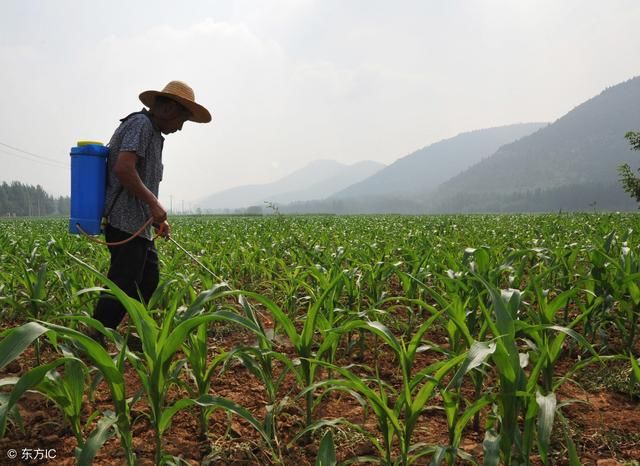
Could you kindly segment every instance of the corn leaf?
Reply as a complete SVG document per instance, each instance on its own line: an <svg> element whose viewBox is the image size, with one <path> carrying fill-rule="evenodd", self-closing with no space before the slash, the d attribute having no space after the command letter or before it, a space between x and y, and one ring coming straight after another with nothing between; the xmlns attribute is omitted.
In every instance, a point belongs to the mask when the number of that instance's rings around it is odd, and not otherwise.
<svg viewBox="0 0 640 466"><path fill-rule="evenodd" d="M485 436L483 442L483 447L484 459L483 466L499 466L500 462L500 447L501 439L499 433L498 435L494 429L490 429L485 432Z"/></svg>
<svg viewBox="0 0 640 466"><path fill-rule="evenodd" d="M317 456L315 464L317 466L334 466L337 464L335 447L331 430L327 430L322 439L319 446L318 456Z"/></svg>
<svg viewBox="0 0 640 466"><path fill-rule="evenodd" d="M554 392L547 395L542 395L539 391L536 394L536 401L539 407L538 416L538 440L540 451L543 460L547 465L550 445L550 441L552 432L556 409L557 400Z"/></svg>
<svg viewBox="0 0 640 466"><path fill-rule="evenodd" d="M113 427L117 420L117 419L113 413L108 413L99 420L96 427L89 436L82 449L81 448L77 456L78 466L90 466L93 462L94 457L105 442L114 435L115 431Z"/></svg>
<svg viewBox="0 0 640 466"><path fill-rule="evenodd" d="M10 330L2 341L0 341L0 371L8 364L21 354L31 343L48 330L47 328L36 322L30 322Z"/></svg>

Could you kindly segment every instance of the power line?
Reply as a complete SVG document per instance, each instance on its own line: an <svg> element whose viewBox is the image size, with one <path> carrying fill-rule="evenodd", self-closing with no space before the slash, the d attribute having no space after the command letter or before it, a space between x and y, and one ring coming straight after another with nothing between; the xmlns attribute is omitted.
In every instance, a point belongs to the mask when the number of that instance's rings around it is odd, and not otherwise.
<svg viewBox="0 0 640 466"><path fill-rule="evenodd" d="M2 142L0 142L0 145L6 147L22 154L27 155L38 160L28 159L36 162L45 163L56 166L56 167L67 168L70 166L68 165L56 160L33 153L10 145ZM0 150L4 154L16 156L24 159L25 157L9 152L2 150Z"/></svg>
<svg viewBox="0 0 640 466"><path fill-rule="evenodd" d="M60 163L59 161L46 157L27 151L10 145L2 142L0 142L0 145L4 146L13 150L38 158L56 163Z"/></svg>
<svg viewBox="0 0 640 466"><path fill-rule="evenodd" d="M9 152L0 148L0 153L16 157L25 160L48 166L49 167L67 170L70 168L62 164L49 161L30 158L26 157L23 155Z"/></svg>

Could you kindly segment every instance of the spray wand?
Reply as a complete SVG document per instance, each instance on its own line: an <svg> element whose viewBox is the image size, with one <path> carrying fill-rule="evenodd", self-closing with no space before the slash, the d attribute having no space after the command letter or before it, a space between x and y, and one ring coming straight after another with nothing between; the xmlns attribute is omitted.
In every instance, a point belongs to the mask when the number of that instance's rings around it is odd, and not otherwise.
<svg viewBox="0 0 640 466"><path fill-rule="evenodd" d="M179 248L183 252L192 260L205 270L210 274L217 280L224 283L227 283L227 281L221 278L208 268L199 260L193 255L188 251L174 239L170 236L166 237L166 238Z"/></svg>
<svg viewBox="0 0 640 466"><path fill-rule="evenodd" d="M176 246L192 260L206 271L216 279L223 283L228 284L227 281L220 277L207 267L198 259L172 237L169 235L163 235L163 226L155 223L153 225L157 232L156 237L161 236L170 241Z"/></svg>
<svg viewBox="0 0 640 466"><path fill-rule="evenodd" d="M79 223L76 223L76 227L83 236L93 242L100 244L106 245L111 247L115 246L119 246L128 242L139 236L150 224L159 231L160 225L153 223L153 225L151 216L140 229L128 238L124 240L116 242L108 242L97 239L82 229ZM206 266L192 254L188 251L171 236L165 236L164 238L172 242L176 246L192 260L220 282L228 285L228 282L216 274ZM157 234L154 239L161 235Z"/></svg>

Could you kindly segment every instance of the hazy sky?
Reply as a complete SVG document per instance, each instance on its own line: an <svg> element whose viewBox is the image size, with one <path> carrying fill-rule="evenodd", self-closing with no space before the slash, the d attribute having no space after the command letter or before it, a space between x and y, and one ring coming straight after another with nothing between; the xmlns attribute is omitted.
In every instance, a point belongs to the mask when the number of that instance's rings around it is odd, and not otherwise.
<svg viewBox="0 0 640 466"><path fill-rule="evenodd" d="M388 164L417 149L465 131L520 122L553 121L602 90L640 74L640 0L239 0L235 1L3 0L0 18L0 105L0 180L40 184L55 195L69 193L69 148L82 139L108 141L120 118L143 107L137 95L147 89L161 89L170 79L183 79L195 89L197 99L213 112L213 124L186 124L182 132L167 137L164 153L165 170L160 197L167 207L173 198L174 208L222 189L245 184L270 182L316 159L334 159L348 164L367 159ZM14 151L8 145L46 159Z"/></svg>

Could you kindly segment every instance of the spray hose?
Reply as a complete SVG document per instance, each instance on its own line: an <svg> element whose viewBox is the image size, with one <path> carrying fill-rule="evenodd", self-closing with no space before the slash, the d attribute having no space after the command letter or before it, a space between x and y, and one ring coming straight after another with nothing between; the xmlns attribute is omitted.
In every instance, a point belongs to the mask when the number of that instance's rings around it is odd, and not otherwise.
<svg viewBox="0 0 640 466"><path fill-rule="evenodd" d="M95 243L104 245L109 246L119 246L127 243L137 237L152 223L153 219L154 218L150 217L141 228L128 238L124 240L115 242L109 242L100 240L90 235L82 229L79 223L76 223L76 227L84 237ZM157 238L157 234L153 239Z"/></svg>

